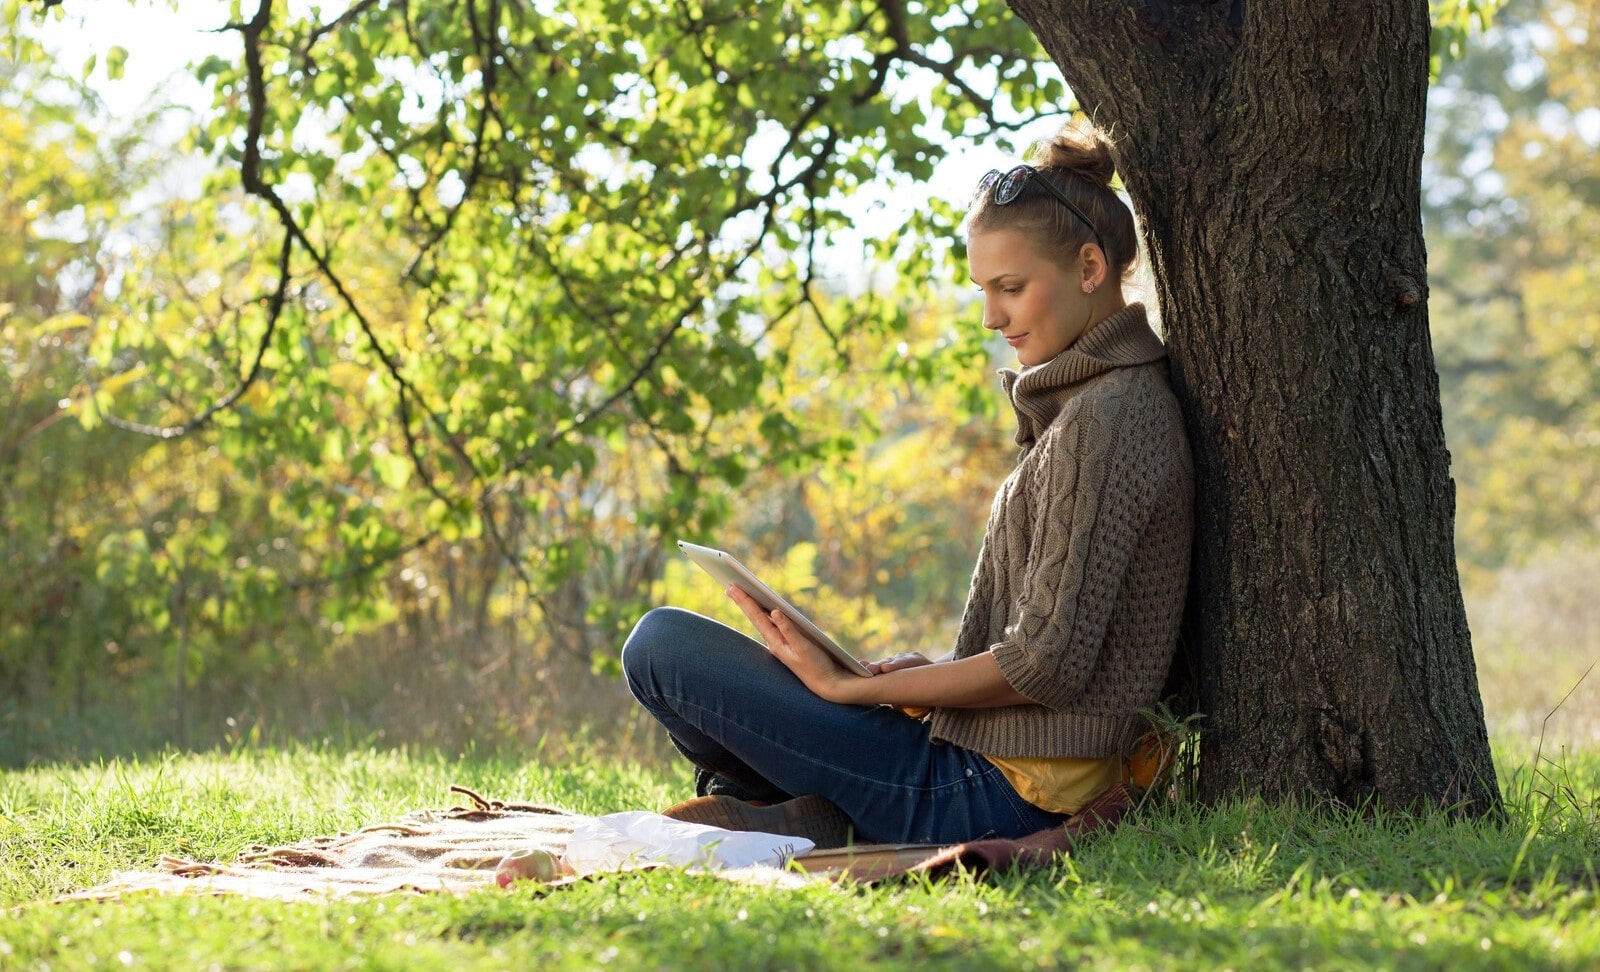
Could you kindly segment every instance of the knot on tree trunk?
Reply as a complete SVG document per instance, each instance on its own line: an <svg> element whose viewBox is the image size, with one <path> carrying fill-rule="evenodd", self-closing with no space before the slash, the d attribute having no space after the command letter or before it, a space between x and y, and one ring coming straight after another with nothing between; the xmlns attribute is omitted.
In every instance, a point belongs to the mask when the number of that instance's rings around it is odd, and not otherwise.
<svg viewBox="0 0 1600 972"><path fill-rule="evenodd" d="M1317 712L1316 743L1319 755L1332 777L1332 795L1349 806L1356 806L1372 794L1373 788L1364 757L1364 733L1342 723L1327 709Z"/></svg>
<svg viewBox="0 0 1600 972"><path fill-rule="evenodd" d="M1425 295L1426 285L1418 275L1402 270L1390 269L1387 282L1396 309L1405 310L1415 307L1422 303Z"/></svg>

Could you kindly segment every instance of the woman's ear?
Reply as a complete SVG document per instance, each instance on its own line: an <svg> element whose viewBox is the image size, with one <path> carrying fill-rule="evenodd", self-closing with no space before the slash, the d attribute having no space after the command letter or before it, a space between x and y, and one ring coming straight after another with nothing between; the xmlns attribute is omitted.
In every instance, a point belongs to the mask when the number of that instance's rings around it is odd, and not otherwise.
<svg viewBox="0 0 1600 972"><path fill-rule="evenodd" d="M1105 279L1107 267L1104 256L1099 247L1091 243L1084 243L1080 250L1081 277L1080 282L1084 294L1091 294Z"/></svg>

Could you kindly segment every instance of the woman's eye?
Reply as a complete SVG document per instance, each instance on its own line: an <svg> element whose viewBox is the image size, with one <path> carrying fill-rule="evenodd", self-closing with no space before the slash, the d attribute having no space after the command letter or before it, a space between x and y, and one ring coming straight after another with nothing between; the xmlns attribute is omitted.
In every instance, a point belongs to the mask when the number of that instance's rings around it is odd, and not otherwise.
<svg viewBox="0 0 1600 972"><path fill-rule="evenodd" d="M1018 286L1014 286L1003 288L1003 293L1014 295L1020 293L1022 288L1019 284Z"/></svg>

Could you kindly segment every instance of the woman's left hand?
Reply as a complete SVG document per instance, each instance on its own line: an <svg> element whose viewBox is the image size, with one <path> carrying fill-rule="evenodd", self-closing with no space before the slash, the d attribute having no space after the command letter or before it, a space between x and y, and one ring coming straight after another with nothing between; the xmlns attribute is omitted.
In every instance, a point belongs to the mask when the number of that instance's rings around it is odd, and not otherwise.
<svg viewBox="0 0 1600 972"><path fill-rule="evenodd" d="M868 680L845 670L823 649L802 632L787 616L778 611L766 612L744 589L735 586L727 588L726 593L754 624L770 653L788 668L816 695L833 702L850 703L856 701L856 691Z"/></svg>

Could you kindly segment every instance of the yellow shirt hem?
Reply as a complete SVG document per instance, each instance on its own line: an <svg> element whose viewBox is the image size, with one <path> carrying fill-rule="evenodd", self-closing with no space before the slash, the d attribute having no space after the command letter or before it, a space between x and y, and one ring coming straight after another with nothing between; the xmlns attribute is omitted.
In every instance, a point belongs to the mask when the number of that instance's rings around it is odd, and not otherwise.
<svg viewBox="0 0 1600 972"><path fill-rule="evenodd" d="M1049 812L1071 815L1077 813L1105 791L1123 779L1124 759L1120 756L1095 759L1090 758L1046 757L1008 758L985 754L985 758L998 767L1020 796L1031 804Z"/></svg>

